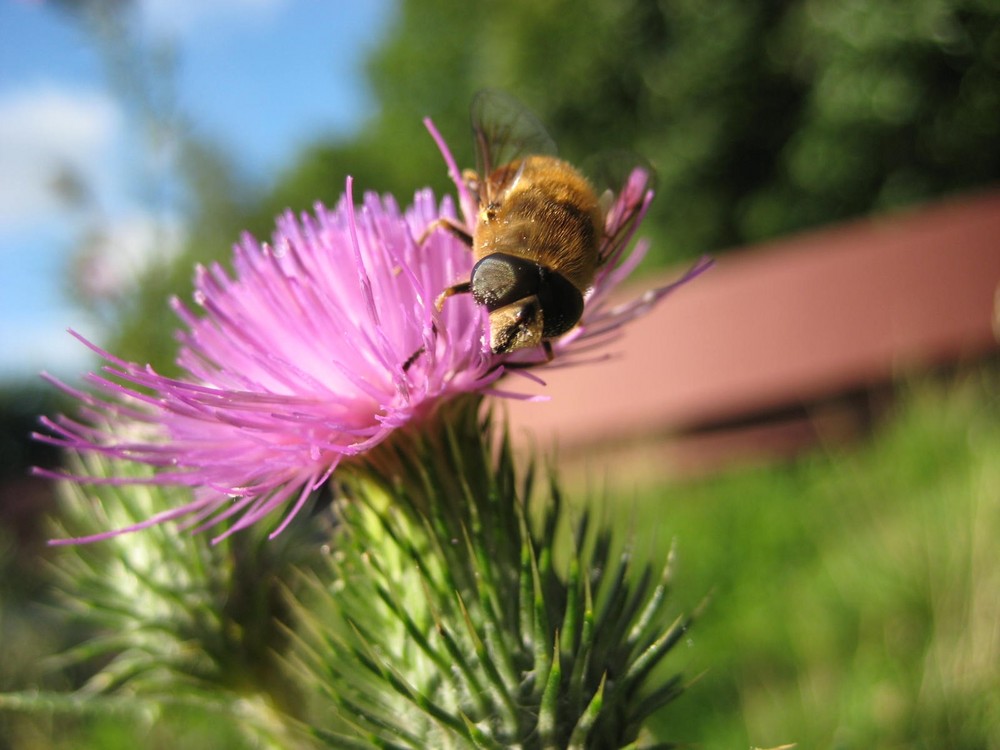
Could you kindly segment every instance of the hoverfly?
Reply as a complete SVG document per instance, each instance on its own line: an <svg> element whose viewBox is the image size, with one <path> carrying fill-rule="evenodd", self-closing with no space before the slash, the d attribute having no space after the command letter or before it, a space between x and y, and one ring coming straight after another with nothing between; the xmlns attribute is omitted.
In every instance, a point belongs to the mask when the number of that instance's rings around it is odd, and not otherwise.
<svg viewBox="0 0 1000 750"><path fill-rule="evenodd" d="M555 156L555 145L538 119L512 96L488 89L475 96L470 112L477 159L477 171L465 170L462 176L477 202L478 210L474 231L442 218L429 225L424 237L437 228L447 229L471 247L475 262L469 279L444 289L436 301L439 311L449 296L468 293L489 312L489 346L496 355L541 345L548 361L552 358L551 341L569 332L579 322L584 310L584 301L599 269L611 260L617 260L648 197L652 170L634 155L605 163L607 190L600 194L578 168ZM630 191L626 206L615 196L637 168L644 170L641 189Z"/></svg>

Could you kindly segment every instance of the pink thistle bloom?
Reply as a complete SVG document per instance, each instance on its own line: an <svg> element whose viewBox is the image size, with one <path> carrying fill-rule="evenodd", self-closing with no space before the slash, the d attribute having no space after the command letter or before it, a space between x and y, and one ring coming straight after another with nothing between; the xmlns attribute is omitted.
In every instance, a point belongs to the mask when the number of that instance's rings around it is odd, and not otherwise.
<svg viewBox="0 0 1000 750"><path fill-rule="evenodd" d="M356 206L348 178L346 194L333 211L318 205L313 214L280 216L271 244L258 242L246 234L234 248L232 276L218 264L196 269L194 300L200 315L175 298L171 305L186 328L179 333L181 378L165 377L149 366L121 360L74 334L107 361L101 372L85 376L93 395L56 382L81 402L79 417L42 418L48 432L35 438L66 448L149 465L155 470L150 478L74 476L38 470L40 474L90 483L147 483L193 487L191 502L120 530L55 543L94 541L177 518L198 532L235 517L221 539L284 507L288 512L272 534L277 536L341 462L372 449L400 428L430 412L443 401L465 393L493 393L523 398L528 396L499 392L494 385L509 363L519 363L515 373L526 374L525 365L544 359L530 351L498 356L490 352L485 311L466 294L449 300L440 312L434 307L437 294L458 280L469 278L473 259L468 247L448 232L434 232L418 247L417 240L435 219L459 220L451 199L436 202L430 190L418 191L411 206L402 211L392 198L368 194ZM554 365L573 361L678 286L708 266L702 261L677 282L617 307L608 303L609 293L639 262L647 247L641 242L626 259L615 257L599 271L578 327L553 342ZM611 231L617 228L630 201L642 203L631 232L640 221L652 197L646 172L636 169L606 218ZM475 226L476 208L451 156L434 127L428 123L457 184L465 226Z"/></svg>

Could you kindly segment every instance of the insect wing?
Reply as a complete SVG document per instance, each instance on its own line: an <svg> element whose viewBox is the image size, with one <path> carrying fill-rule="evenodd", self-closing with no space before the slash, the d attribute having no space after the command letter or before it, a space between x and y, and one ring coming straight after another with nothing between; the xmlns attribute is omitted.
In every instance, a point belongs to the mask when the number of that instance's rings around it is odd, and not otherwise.
<svg viewBox="0 0 1000 750"><path fill-rule="evenodd" d="M604 232L598 251L598 265L615 264L629 243L639 222L647 209L655 187L655 170L645 159L631 152L615 151L601 154L585 163L583 170L596 190L605 210Z"/></svg>
<svg viewBox="0 0 1000 750"><path fill-rule="evenodd" d="M474 134L478 175L487 188L485 198L488 202L498 194L504 182L514 175L495 174L499 168L522 157L533 154L554 155L557 149L554 142L538 118L517 99L503 92L489 89L480 92L474 97L471 107L471 121Z"/></svg>

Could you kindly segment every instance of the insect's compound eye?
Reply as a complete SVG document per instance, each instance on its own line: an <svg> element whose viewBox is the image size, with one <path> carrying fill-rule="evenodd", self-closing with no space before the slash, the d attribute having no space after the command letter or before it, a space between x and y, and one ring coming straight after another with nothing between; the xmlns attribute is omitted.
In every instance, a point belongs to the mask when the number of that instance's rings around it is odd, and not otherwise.
<svg viewBox="0 0 1000 750"><path fill-rule="evenodd" d="M541 279L540 272L544 270L534 262L506 254L497 253L483 258L473 267L471 282L472 294L477 303L483 305L491 312L514 302L533 296L537 293Z"/></svg>
<svg viewBox="0 0 1000 750"><path fill-rule="evenodd" d="M537 293L542 312L544 324L542 334L544 338L553 338L568 332L581 318L584 307L583 295L573 284L560 274L544 269Z"/></svg>

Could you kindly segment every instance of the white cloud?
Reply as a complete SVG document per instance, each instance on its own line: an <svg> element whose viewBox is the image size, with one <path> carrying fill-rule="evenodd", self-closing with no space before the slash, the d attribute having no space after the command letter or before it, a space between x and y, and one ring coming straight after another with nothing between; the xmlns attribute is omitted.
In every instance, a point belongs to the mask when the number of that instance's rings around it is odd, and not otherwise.
<svg viewBox="0 0 1000 750"><path fill-rule="evenodd" d="M75 265L75 283L82 294L97 301L114 299L132 289L142 274L161 264L168 264L175 258L182 247L185 236L183 225L175 218L155 217L147 213L132 213L101 227L98 233L91 237Z"/></svg>
<svg viewBox="0 0 1000 750"><path fill-rule="evenodd" d="M68 378L75 377L93 365L94 359L89 350L66 332L68 327L79 331L93 340L100 340L104 327L85 310L67 301L55 298L52 291L41 289L40 284L54 284L62 275L32 274L23 267L23 259L16 254L9 259L7 272L0 280L0 383L17 379L30 379L43 370ZM135 212L104 224L82 247L79 254L68 271L79 294L90 299L98 309L131 290L141 274L176 257L184 238L183 228L176 219L155 217L145 213ZM40 306L35 298L39 295L53 298ZM26 307L21 295L32 295L32 303Z"/></svg>
<svg viewBox="0 0 1000 750"><path fill-rule="evenodd" d="M155 33L171 36L189 31L197 25L231 20L257 22L271 18L289 0L140 0L140 12L145 26Z"/></svg>
<svg viewBox="0 0 1000 750"><path fill-rule="evenodd" d="M93 91L81 91L45 84L5 94L0 103L0 231L13 229L48 219L52 213L64 207L60 193L54 186L59 177L69 174L77 175L86 185L107 184L111 170L109 165L115 140L121 132L123 118L119 107L109 95Z"/></svg>

